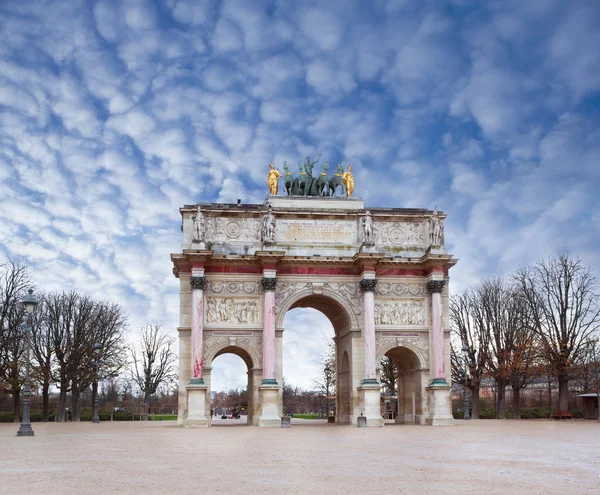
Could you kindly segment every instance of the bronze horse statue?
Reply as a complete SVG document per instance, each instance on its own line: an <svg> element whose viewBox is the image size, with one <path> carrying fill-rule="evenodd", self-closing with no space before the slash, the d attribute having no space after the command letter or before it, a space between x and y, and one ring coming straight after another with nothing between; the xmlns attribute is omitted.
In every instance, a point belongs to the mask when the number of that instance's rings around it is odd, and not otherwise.
<svg viewBox="0 0 600 495"><path fill-rule="evenodd" d="M313 187L311 187L311 192L316 196L323 196L327 195L326 190L328 186L329 182L328 175L328 170L329 166L327 161L323 165L323 169L319 176L313 180Z"/></svg>
<svg viewBox="0 0 600 495"><path fill-rule="evenodd" d="M293 175L288 166L287 161L283 161L284 177L284 181L285 189L287 194L290 195L292 194L292 189L294 181Z"/></svg>
<svg viewBox="0 0 600 495"><path fill-rule="evenodd" d="M334 175L328 182L328 190L329 196L335 196L336 190L338 186L341 186L341 195L344 196L345 194L345 187L342 180L342 175L344 172L341 161L337 167L336 171Z"/></svg>
<svg viewBox="0 0 600 495"><path fill-rule="evenodd" d="M311 182L304 168L304 164L300 161L298 161L299 173L298 177L294 179L292 189L292 195L302 195L306 196L310 187Z"/></svg>

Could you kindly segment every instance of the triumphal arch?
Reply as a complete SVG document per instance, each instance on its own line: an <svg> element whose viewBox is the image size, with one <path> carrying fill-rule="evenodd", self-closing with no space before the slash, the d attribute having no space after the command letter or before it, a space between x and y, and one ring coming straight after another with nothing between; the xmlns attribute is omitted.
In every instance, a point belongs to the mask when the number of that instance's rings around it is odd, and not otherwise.
<svg viewBox="0 0 600 495"><path fill-rule="evenodd" d="M457 262L444 248L443 229L444 213L424 209L366 208L361 198L328 196L302 194L302 189L286 196L270 194L262 204L198 204L181 207L183 239L181 253L171 255L174 273L180 282L179 375L179 423L189 426L210 426L211 361L223 353L235 353L243 359L248 367L248 424L280 427L282 413L282 343L285 338L284 319L287 311L303 306L318 309L331 321L335 331L337 380L336 423L356 424L362 415L369 426L383 426L380 404L379 362L387 355L397 364L398 410L396 421L435 425L451 424L449 327L448 322L448 270Z"/></svg>

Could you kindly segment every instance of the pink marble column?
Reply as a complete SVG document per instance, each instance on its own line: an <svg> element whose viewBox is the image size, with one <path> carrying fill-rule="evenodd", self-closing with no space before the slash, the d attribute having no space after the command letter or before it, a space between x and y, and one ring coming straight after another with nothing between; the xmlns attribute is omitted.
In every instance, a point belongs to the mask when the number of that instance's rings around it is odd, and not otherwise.
<svg viewBox="0 0 600 495"><path fill-rule="evenodd" d="M376 374L376 347L375 330L374 307L374 293L377 281L376 279L362 279L359 284L363 292L364 306L364 328L363 335L364 357L364 377L363 384L373 383L377 383Z"/></svg>
<svg viewBox="0 0 600 495"><path fill-rule="evenodd" d="M275 291L277 279L273 277L265 277L261 280L264 292L264 315L263 338L263 385L276 385L275 370Z"/></svg>
<svg viewBox="0 0 600 495"><path fill-rule="evenodd" d="M190 383L197 384L203 384L203 317L203 290L205 282L205 277L191 276L190 283L192 290L192 318L191 341L192 346L191 353L191 376Z"/></svg>
<svg viewBox="0 0 600 495"><path fill-rule="evenodd" d="M432 377L431 386L448 386L445 376L444 363L444 341L443 318L443 310L441 294L445 284L445 280L431 280L427 282L427 288L431 296L432 320L432 344L433 348Z"/></svg>

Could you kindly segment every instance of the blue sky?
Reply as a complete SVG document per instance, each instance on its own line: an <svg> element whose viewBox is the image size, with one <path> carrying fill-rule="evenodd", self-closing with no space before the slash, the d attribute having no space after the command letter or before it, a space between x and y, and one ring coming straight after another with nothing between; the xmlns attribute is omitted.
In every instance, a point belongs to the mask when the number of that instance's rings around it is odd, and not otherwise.
<svg viewBox="0 0 600 495"><path fill-rule="evenodd" d="M147 321L160 321L175 334L178 316L177 283L171 273L169 254L180 249L180 205L198 202L263 202L266 193L265 178L269 162L294 161L321 150L324 161L352 163L357 194L370 206L438 207L448 213L445 236L449 250L461 260L451 273L454 288L468 286L488 274L505 272L565 248L579 254L593 267L599 266L600 112L600 4L595 1L472 1L468 0L334 1L28 1L4 0L0 5L0 257L27 261L41 290L76 289L123 302L129 313L132 331ZM285 374L302 386L311 372L304 358L289 357ZM307 335L308 329L291 313L298 335Z"/></svg>

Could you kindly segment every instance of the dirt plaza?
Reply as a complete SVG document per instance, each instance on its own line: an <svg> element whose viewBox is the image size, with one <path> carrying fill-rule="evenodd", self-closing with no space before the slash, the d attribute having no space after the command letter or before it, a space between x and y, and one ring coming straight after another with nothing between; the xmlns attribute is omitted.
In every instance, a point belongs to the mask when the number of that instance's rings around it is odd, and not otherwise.
<svg viewBox="0 0 600 495"><path fill-rule="evenodd" d="M175 422L109 423L34 423L35 437L15 437L19 425L0 423L0 494L53 494L168 493L321 494L421 493L428 494L596 494L600 492L600 423L589 421L458 421L455 427L430 427L406 425L387 425L383 428L361 428L295 420L290 429L265 429L233 424L194 429L178 427Z"/></svg>

